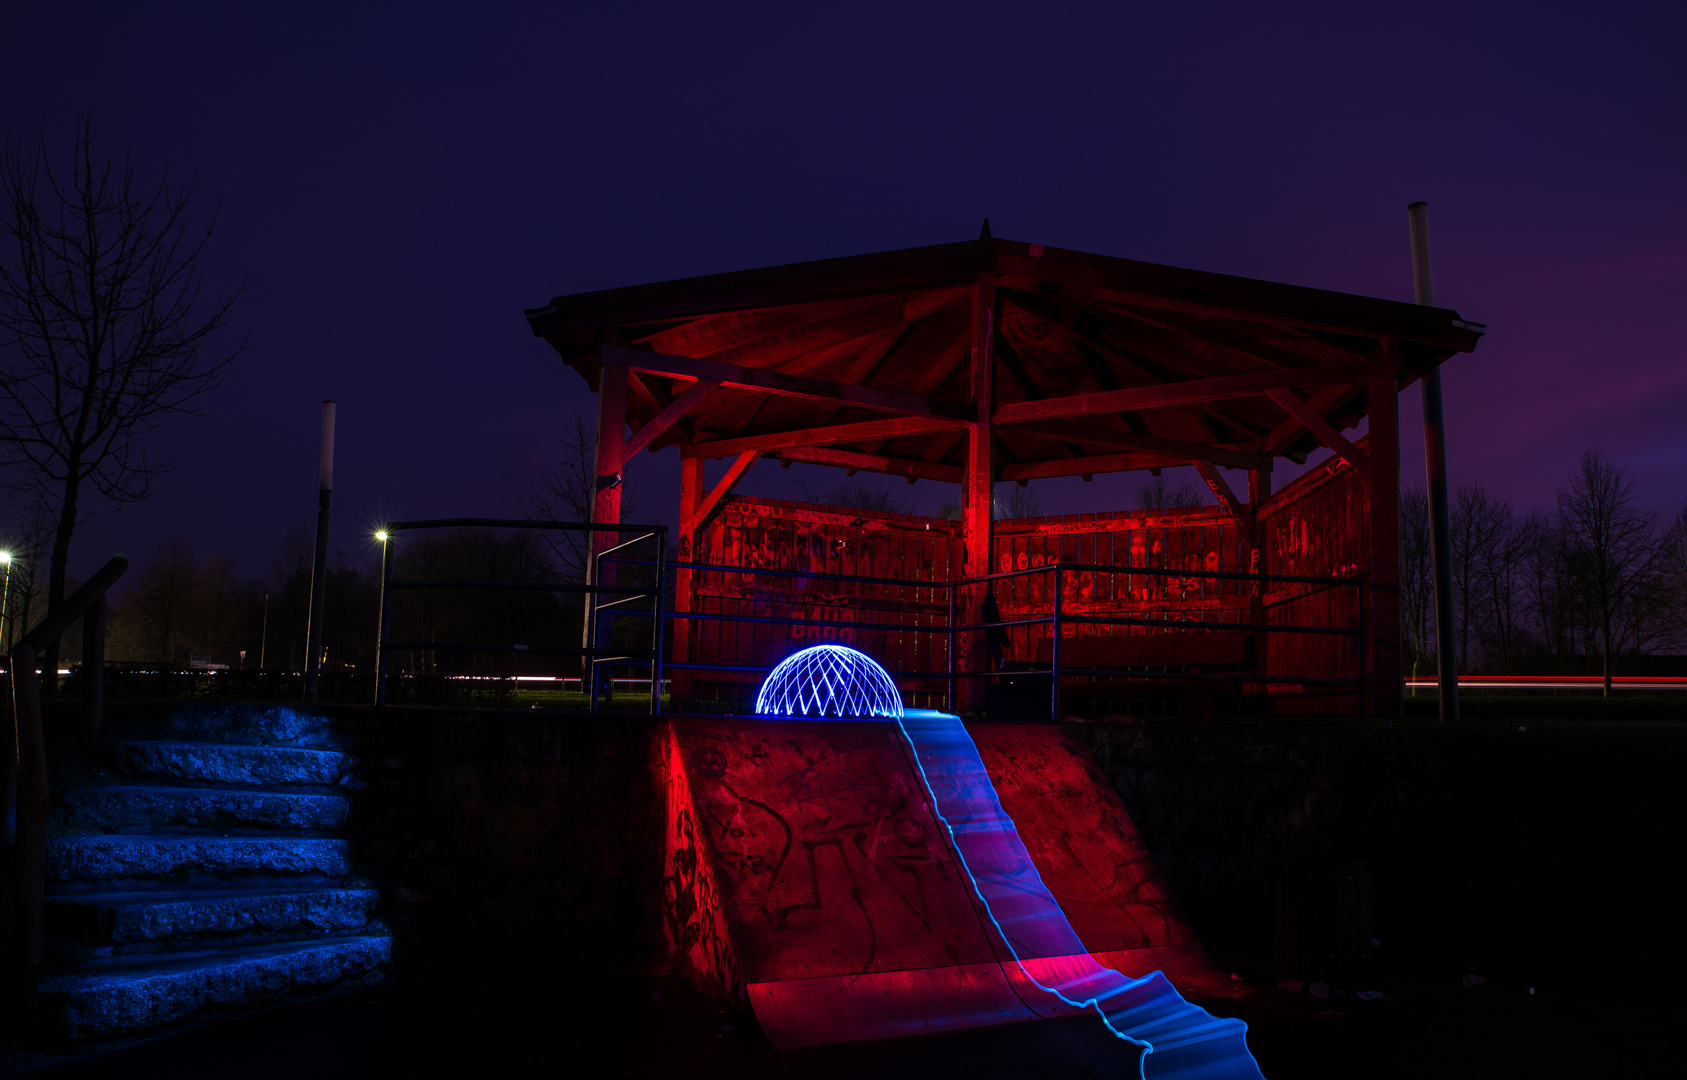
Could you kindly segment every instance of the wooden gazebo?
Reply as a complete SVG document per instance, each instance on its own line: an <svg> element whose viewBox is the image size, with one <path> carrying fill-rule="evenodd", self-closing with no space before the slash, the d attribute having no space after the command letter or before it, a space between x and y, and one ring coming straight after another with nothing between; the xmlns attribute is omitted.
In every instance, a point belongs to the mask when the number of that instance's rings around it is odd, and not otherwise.
<svg viewBox="0 0 1687 1080"><path fill-rule="evenodd" d="M966 577L991 571L993 483L1191 465L1203 475L1245 547L1260 548L1276 458L1301 462L1320 445L1334 452L1333 467L1362 485L1362 515L1347 523L1370 579L1370 664L1378 713L1398 713L1400 691L1398 611L1398 390L1478 342L1483 329L1450 310L1189 270L993 238L975 240L563 296L526 313L535 335L547 340L598 396L596 521L619 521L619 474L636 453L678 444L684 460L678 547L684 560L758 456L962 485L960 536ZM705 491L702 465L709 458L733 459L724 477ZM1370 432L1361 447L1342 434L1366 416ZM1221 470L1245 470L1246 485L1231 482Z"/></svg>

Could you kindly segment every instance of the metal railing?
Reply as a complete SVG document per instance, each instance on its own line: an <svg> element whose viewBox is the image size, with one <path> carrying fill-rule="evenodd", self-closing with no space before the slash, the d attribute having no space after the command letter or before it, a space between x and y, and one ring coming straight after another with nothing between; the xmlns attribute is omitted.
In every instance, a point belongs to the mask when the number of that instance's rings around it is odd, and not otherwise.
<svg viewBox="0 0 1687 1080"><path fill-rule="evenodd" d="M406 649L582 656L582 687L590 711L598 710L607 678L616 666L648 667L649 713L660 716L666 673L677 671L764 675L773 665L727 664L664 657L669 622L786 626L933 635L946 641L945 666L940 670L888 669L893 678L941 683L946 707L955 712L964 680L1033 676L1050 679L1049 717L1060 720L1062 680L1071 677L1293 687L1298 697L1353 693L1357 715L1365 715L1365 595L1369 575L1323 576L1064 562L946 581L930 581L810 570L721 565L667 560L665 526L607 525L571 522L457 518L399 522L390 525L383 550L375 702L385 704L389 653ZM1141 628L1145 630L1222 630L1353 639L1353 674L1275 675L1245 671L1143 671L1128 667L1081 667L1062 663L1066 628L1079 626ZM510 528L633 534L633 538L590 557L591 583L472 580L394 580L394 546L401 531L449 527ZM1272 622L1214 621L1113 613L1119 610L1070 611L1065 602L1070 575L1131 576L1235 582L1239 599L1242 587L1274 584L1307 587L1285 598L1258 600L1258 608L1276 607L1336 589L1354 588L1357 617L1347 626L1319 626ZM586 598L584 644L579 648L464 641L391 641L392 592L413 589L492 589L580 594ZM945 600L941 625L921 625L902 622L673 610L668 600L669 578L676 571L940 592ZM1049 626L1049 664L992 671L985 663L963 672L957 665L961 635L1034 626ZM967 608L979 611L983 594L1003 582L1041 575L1051 577L1046 611L1013 618L961 623L963 589L981 593ZM614 620L621 616L650 622L648 649L615 647ZM622 568L650 570L648 583L616 585ZM656 540L656 558L637 558L628 553L638 544ZM1209 667L1213 664L1172 663L1160 667ZM1172 610L1177 602L1167 596L1163 606ZM1326 688L1308 693L1305 686Z"/></svg>
<svg viewBox="0 0 1687 1080"><path fill-rule="evenodd" d="M687 562L656 562L623 558L611 560L620 564L658 567L658 594L665 595L664 572L680 570L709 573L777 577L904 589L943 590L947 596L945 626L922 626L903 623L712 612L664 610L656 632L659 652L660 622L677 621L813 627L939 635L947 640L946 669L939 671L888 669L898 679L940 681L946 685L945 701L950 712L956 708L960 680L1047 675L1051 681L1050 718L1060 719L1060 681L1066 677L1096 677L1295 686L1327 686L1355 694L1355 711L1363 717L1366 682L1364 636L1366 632L1364 597L1369 575L1338 577L1075 563L1061 563L940 582L803 570L736 567ZM1259 633L1342 637L1354 639L1354 675L1280 675L1165 671L1148 673L1112 668L1071 667L1060 662L1064 627L1079 625L1189 630L1220 629ZM1313 626L1280 623L1216 622L1065 611L1066 575L1082 573L1212 579L1239 583L1304 585L1312 587L1271 605L1297 601L1334 588L1354 588L1357 602L1357 617L1351 627ZM956 667L958 635L1033 625L1049 625L1052 640L1048 667L961 671ZM957 623L961 591L1034 575L1053 575L1048 614L969 623ZM772 666L717 664L662 659L659 655L651 670L656 681L664 670L754 674L770 671Z"/></svg>
<svg viewBox="0 0 1687 1080"><path fill-rule="evenodd" d="M651 539L657 539L658 567L665 557L666 525L620 525L516 519L452 518L392 522L387 528L382 552L375 681L375 704L385 705L389 652L422 650L540 655L580 656L595 676L596 666L611 650L600 649L592 632L582 647L552 646L492 642L436 640L391 640L393 592L411 590L484 590L573 594L586 596L588 628L595 624L595 613L607 606L595 603L599 595L618 595L626 599L645 596L643 588L603 583L603 556ZM439 528L488 528L597 533L636 534L633 539L598 555L591 583L441 579L394 580L395 546L403 532ZM659 666L660 631L658 627L651 649L615 658L644 660ZM652 711L659 709L659 693L652 691Z"/></svg>
<svg viewBox="0 0 1687 1080"><path fill-rule="evenodd" d="M42 724L37 666L40 654L82 617L83 621L83 740L97 737L103 716L103 677L108 591L129 567L123 555L114 557L12 647L9 653L16 755L7 754L5 807L15 809L15 852L14 933L23 967L30 970L41 964L43 943L46 848L45 826L50 809L45 743ZM57 684L57 671L44 673Z"/></svg>

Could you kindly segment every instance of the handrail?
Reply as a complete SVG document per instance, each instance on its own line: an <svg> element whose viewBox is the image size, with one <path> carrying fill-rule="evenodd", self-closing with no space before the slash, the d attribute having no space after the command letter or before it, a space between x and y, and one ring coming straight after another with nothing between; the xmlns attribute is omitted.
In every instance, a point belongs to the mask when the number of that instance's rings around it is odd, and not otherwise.
<svg viewBox="0 0 1687 1080"><path fill-rule="evenodd" d="M394 580L394 549L402 531L442 528L496 528L601 533L636 534L634 538L608 550L612 552L649 539L664 537L669 529L664 525L617 524L523 519L445 518L396 521L386 525L383 542L377 626L374 703L385 706L389 653L416 649L584 657L589 664L605 660L607 651L598 647L595 639L580 648L465 641L392 641L391 597L395 591L420 590L489 590L584 595L590 611L599 595L617 595L629 600L643 599L645 588L601 583L601 575L586 584L545 581L505 581L474 579Z"/></svg>
<svg viewBox="0 0 1687 1080"><path fill-rule="evenodd" d="M84 623L83 694L85 739L97 734L103 713L103 661L108 589L128 570L127 558L118 554L15 644L9 652L17 757L8 764L5 804L16 807L14 925L17 949L26 970L38 967L42 959L46 852L45 825L50 808L37 667L38 653L65 632L79 617L88 616Z"/></svg>

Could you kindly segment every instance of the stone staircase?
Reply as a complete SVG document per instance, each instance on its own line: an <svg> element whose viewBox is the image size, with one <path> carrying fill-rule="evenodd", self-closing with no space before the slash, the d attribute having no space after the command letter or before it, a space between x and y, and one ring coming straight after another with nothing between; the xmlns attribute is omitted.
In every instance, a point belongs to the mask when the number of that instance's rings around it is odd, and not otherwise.
<svg viewBox="0 0 1687 1080"><path fill-rule="evenodd" d="M340 835L348 810L351 757L328 747L327 722L283 707L201 708L172 718L170 740L122 742L116 749L117 772L69 790L49 823L48 970L32 991L29 1020L38 1038L62 1044L112 1041L240 1011L369 984L380 977L391 955L391 937L375 915L378 893L353 878L351 843Z"/></svg>

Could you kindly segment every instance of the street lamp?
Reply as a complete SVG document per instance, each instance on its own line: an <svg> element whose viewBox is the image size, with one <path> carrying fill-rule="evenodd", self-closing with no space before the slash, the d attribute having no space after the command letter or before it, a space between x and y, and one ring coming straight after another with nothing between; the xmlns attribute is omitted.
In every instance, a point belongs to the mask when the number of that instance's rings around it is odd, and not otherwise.
<svg viewBox="0 0 1687 1080"><path fill-rule="evenodd" d="M0 644L5 652L9 654L9 644L10 627L9 620L9 581L12 559L10 552L0 551L0 565L4 565L4 584L0 588Z"/></svg>

